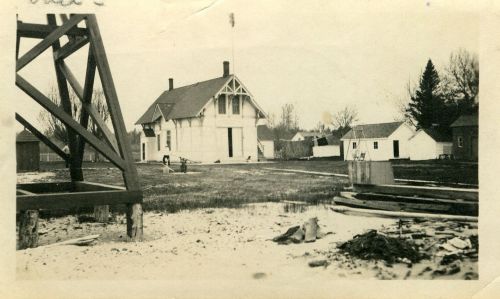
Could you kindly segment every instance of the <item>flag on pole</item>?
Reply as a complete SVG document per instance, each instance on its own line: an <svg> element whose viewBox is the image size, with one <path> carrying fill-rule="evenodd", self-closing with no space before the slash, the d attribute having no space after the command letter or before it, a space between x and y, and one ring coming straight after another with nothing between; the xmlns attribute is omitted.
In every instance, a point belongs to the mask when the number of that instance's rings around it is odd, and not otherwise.
<svg viewBox="0 0 500 299"><path fill-rule="evenodd" d="M230 13L229 16L229 22L231 25L231 27L234 27L235 26L235 22L234 13Z"/></svg>

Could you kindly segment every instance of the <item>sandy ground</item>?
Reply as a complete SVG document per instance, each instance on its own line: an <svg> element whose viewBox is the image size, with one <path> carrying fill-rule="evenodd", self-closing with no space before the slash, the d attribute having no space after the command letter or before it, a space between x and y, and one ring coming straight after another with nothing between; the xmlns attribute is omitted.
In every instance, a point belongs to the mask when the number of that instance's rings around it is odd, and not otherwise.
<svg viewBox="0 0 500 299"><path fill-rule="evenodd" d="M255 279L318 280L369 278L380 279L430 279L431 269L435 269L435 261L430 260L409 266L403 263L388 265L382 262L353 259L337 251L336 245L370 229L384 229L395 226L397 220L391 219L344 215L333 212L326 206L309 206L300 212L285 212L283 203L250 204L238 209L206 209L179 212L174 214L144 213L145 241L137 243L125 241L125 226L123 218L118 217L115 223L105 225L97 223L79 223L76 217L70 216L56 219L40 220L40 248L17 251L17 279L146 279L193 280L212 279L235 280ZM295 225L302 224L311 217L317 217L322 231L331 233L313 243L279 245L269 240ZM64 245L47 247L42 245L90 234L101 234L99 241L93 246ZM464 273L477 280L477 262L463 262L459 273L437 277L444 278L464 279ZM330 263L327 267L309 267L308 262L325 259Z"/></svg>

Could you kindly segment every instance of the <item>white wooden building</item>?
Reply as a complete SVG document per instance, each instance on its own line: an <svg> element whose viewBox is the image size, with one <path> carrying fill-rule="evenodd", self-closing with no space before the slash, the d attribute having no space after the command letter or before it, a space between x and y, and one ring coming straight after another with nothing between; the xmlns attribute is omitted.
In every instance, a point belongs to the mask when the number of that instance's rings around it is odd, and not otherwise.
<svg viewBox="0 0 500 299"><path fill-rule="evenodd" d="M179 161L180 157L199 162L215 162L257 161L258 155L257 125L266 122L266 115L255 101L251 93L235 75L229 74L229 62L224 62L223 76L194 84L177 88L173 88L173 79L169 79L169 89L163 92L157 100L153 102L135 124L142 126L141 139L141 161L161 161L167 154L172 161Z"/></svg>
<svg viewBox="0 0 500 299"><path fill-rule="evenodd" d="M260 125L257 127L258 147L259 151L259 155L262 155L263 158L268 159L274 159L275 157L274 137L271 130L270 129L267 125Z"/></svg>
<svg viewBox="0 0 500 299"><path fill-rule="evenodd" d="M315 143L312 149L313 151L313 157L341 157L341 140L337 137L330 134L323 137L318 138Z"/></svg>
<svg viewBox="0 0 500 299"><path fill-rule="evenodd" d="M438 159L441 155L445 155L450 156L452 153L452 138L439 133L435 130L431 129L419 129L416 133L409 141L410 147L410 160L421 160Z"/></svg>
<svg viewBox="0 0 500 299"><path fill-rule="evenodd" d="M341 138L344 150L344 160L349 160L360 159L378 161L393 159L406 159L410 158L410 148L409 140L415 133L415 129L403 122L392 122L390 123L385 123L361 125L356 126L347 133Z"/></svg>
<svg viewBox="0 0 500 299"><path fill-rule="evenodd" d="M322 134L318 132L311 132L303 131L299 131L292 137L291 141L302 141L306 139L311 139L313 140L322 136Z"/></svg>

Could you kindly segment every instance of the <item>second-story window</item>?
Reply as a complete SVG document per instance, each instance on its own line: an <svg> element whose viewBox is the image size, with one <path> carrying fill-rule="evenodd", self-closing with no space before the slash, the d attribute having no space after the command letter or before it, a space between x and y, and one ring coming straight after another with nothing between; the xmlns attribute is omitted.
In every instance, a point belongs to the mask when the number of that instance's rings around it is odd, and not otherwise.
<svg viewBox="0 0 500 299"><path fill-rule="evenodd" d="M219 114L226 114L226 101L225 94L224 96L223 94L219 96L218 101L218 110Z"/></svg>
<svg viewBox="0 0 500 299"><path fill-rule="evenodd" d="M239 96L234 96L232 99L232 114L240 114L240 105Z"/></svg>

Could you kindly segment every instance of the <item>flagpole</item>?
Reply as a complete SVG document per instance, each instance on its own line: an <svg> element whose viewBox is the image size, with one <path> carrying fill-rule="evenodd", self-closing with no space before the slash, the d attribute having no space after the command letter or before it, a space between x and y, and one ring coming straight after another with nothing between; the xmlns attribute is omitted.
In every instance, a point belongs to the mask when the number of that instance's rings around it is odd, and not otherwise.
<svg viewBox="0 0 500 299"><path fill-rule="evenodd" d="M229 22L231 26L231 44L232 58L232 62L233 76L235 73L235 67L234 48L234 28L235 22L234 13L231 12L229 15Z"/></svg>

